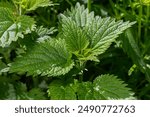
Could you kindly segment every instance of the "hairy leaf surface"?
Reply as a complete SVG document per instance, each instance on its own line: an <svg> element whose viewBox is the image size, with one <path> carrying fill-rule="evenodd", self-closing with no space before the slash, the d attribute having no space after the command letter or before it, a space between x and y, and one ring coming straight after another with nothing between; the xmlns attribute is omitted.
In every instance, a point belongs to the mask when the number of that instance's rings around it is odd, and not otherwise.
<svg viewBox="0 0 150 117"><path fill-rule="evenodd" d="M80 52L85 49L88 45L89 43L87 39L86 34L80 27L78 27L76 23L69 18L68 18L64 16L63 17L62 23L63 31L63 35L64 35L67 46L69 49L70 50L73 52Z"/></svg>
<svg viewBox="0 0 150 117"><path fill-rule="evenodd" d="M97 99L124 99L131 98L133 94L130 90L130 88L125 87L128 85L124 84L124 82L120 80L115 76L113 75L109 75L107 74L105 75L98 76L94 81L93 84L93 88L94 98Z"/></svg>
<svg viewBox="0 0 150 117"><path fill-rule="evenodd" d="M61 39L57 40L53 39L48 41L47 41L44 43L37 44L33 49L24 56L19 58L11 65L10 70L12 72L16 72L21 73L28 72L29 75L39 75L39 74L43 76L45 75L52 76L56 76L65 74L69 72L72 68L74 64L74 63L71 59L71 54L67 51L65 41Z"/></svg>
<svg viewBox="0 0 150 117"><path fill-rule="evenodd" d="M94 19L94 12L88 12L90 11L83 6L85 5L80 5L78 2L74 8L72 7L70 11L68 10L63 14L68 17L70 17L74 22L75 20L76 25L80 27L88 26Z"/></svg>

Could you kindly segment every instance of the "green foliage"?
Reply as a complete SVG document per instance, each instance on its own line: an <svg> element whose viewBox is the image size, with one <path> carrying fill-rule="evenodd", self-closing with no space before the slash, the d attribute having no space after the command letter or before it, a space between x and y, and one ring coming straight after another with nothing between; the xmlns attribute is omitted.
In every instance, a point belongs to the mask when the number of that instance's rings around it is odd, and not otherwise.
<svg viewBox="0 0 150 117"><path fill-rule="evenodd" d="M16 62L12 63L10 70L12 72L17 72L19 73L28 72L28 75L40 75L44 76L45 75L52 76L56 76L65 74L72 68L74 64L72 60L71 59L71 54L67 51L65 41L61 39L56 40L54 39L47 41L43 43L38 44L33 48L35 49L30 50L30 52L25 56L21 57L16 60Z"/></svg>
<svg viewBox="0 0 150 117"><path fill-rule="evenodd" d="M146 77L149 82L150 82L150 72L148 71L148 67L146 65L146 63L145 63L140 51L135 41L131 32L131 30L127 30L125 34L126 34L126 38L124 38L122 39L123 43L123 48L132 59L136 65L140 68L140 70L146 74Z"/></svg>
<svg viewBox="0 0 150 117"><path fill-rule="evenodd" d="M51 39L51 36L49 36L53 34L58 30L53 27L49 28L51 29L45 28L42 26L39 27L36 29L36 33L38 34L39 38L36 40L39 42L44 42L44 41L49 39L50 37Z"/></svg>
<svg viewBox="0 0 150 117"><path fill-rule="evenodd" d="M94 99L98 100L115 99L135 99L133 98L133 94L130 90L132 89L125 87L127 86L124 82L120 80L115 76L106 74L107 75L103 75L96 77L97 78L93 81L93 85L91 82L84 82L80 83L75 81L76 82L72 83L67 82L67 84L63 82L60 80L56 80L52 82L49 86L48 92L51 99L73 99L86 100L90 100Z"/></svg>
<svg viewBox="0 0 150 117"><path fill-rule="evenodd" d="M93 94L93 84L90 82L82 82L84 83L79 83L78 85L77 92L77 96L79 100L90 100L94 99Z"/></svg>
<svg viewBox="0 0 150 117"><path fill-rule="evenodd" d="M19 99L24 100L22 99L31 100L35 99L33 100L39 99L37 100L43 99L47 99L43 96L45 95L43 91L41 89L37 88L35 88L31 90L28 93L26 85L20 82L14 82L12 79L4 77L0 77L0 99L7 99L12 100L12 99L14 100Z"/></svg>
<svg viewBox="0 0 150 117"><path fill-rule="evenodd" d="M15 12L11 11L13 10L8 8L2 7L0 7L0 18L1 16L0 23L0 46L4 47L9 46L12 42L13 41L17 41L19 37L24 38L24 35L30 33L34 30L35 26L35 20L34 22L33 18L26 16L17 16L16 17Z"/></svg>
<svg viewBox="0 0 150 117"><path fill-rule="evenodd" d="M71 11L69 11L65 12L66 16L62 15L61 14L62 18L62 28L63 32L62 32L66 41L68 48L73 52L80 58L78 59L89 60L94 60L98 61L95 56L99 55L103 53L109 48L111 44L118 36L120 34L126 29L130 27L130 26L134 24L134 22L130 23L129 22L117 21L116 23L115 19L109 17L105 18L102 18L98 16L94 17L94 13L93 12L89 13L88 9L85 9L84 6L80 6L77 2L77 4L74 10L72 7Z"/></svg>
<svg viewBox="0 0 150 117"><path fill-rule="evenodd" d="M50 99L55 100L62 100L60 99L65 100L71 100L76 99L76 97L75 92L72 86L72 84L70 84L65 86L64 82L63 82L60 80L57 80L53 81L50 85L48 90L48 94L50 98Z"/></svg>
<svg viewBox="0 0 150 117"><path fill-rule="evenodd" d="M126 87L127 85L123 83L124 82L118 79L116 78L118 77L111 75L109 75L105 74L107 75L102 75L96 78L96 80L94 80L93 85L94 85L93 90L94 88L94 98L97 99L123 99L132 97L133 94L131 93L129 88Z"/></svg>
<svg viewBox="0 0 150 117"><path fill-rule="evenodd" d="M52 4L53 3L49 1L51 0L25 0L27 1L23 4L27 5L22 7L25 7L27 11L32 11L38 8L38 7L42 7L51 6Z"/></svg>
<svg viewBox="0 0 150 117"><path fill-rule="evenodd" d="M22 11L20 12L26 12L33 11L40 7L44 7L53 5L51 1L49 0L11 0L15 3L14 4L19 6L20 8L18 9Z"/></svg>
<svg viewBox="0 0 150 117"><path fill-rule="evenodd" d="M94 7L96 2L90 0L84 3L87 4L87 8L79 3L78 3L73 7L77 0L67 1L62 0L60 1L53 1L60 3L53 7L54 3L49 0L13 0L10 2L0 2L0 83L0 99L35 99L80 100L97 100L120 99L136 99L149 98L150 96L148 93L150 89L149 87L150 65L149 48L150 48L148 32L149 28L144 29L144 25L148 24L148 11L147 14L147 18L140 19L135 15L138 20L134 18L127 18L127 14L131 13L130 10L125 11L119 9L121 4L123 8L127 8L123 1L118 0L112 1L96 1L100 3L111 3L105 6L98 4ZM146 5L142 3L143 4L139 4L139 17L142 17L141 6ZM71 10L68 10L63 13L64 8L68 7L68 5L71 6ZM147 39L140 40L142 37L142 28L145 36ZM113 13L114 18L107 15ZM120 12L127 13L121 16ZM110 10L111 8L115 8L117 5L117 9ZM93 12L92 9L97 10L97 12ZM127 29L133 26L133 29ZM66 7L62 8L64 4ZM146 79L143 78L145 74ZM145 23L143 23L143 19L144 19ZM132 9L133 14L134 9ZM131 23L128 19L132 21Z"/></svg>

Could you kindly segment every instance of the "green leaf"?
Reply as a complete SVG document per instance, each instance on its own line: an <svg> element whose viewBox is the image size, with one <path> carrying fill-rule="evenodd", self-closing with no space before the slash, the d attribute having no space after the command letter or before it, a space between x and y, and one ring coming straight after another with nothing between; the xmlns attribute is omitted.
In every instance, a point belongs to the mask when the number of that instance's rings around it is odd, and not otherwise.
<svg viewBox="0 0 150 117"><path fill-rule="evenodd" d="M91 49L92 47L92 52L96 55L102 54L103 53L108 49L112 42L114 42L117 37L122 33L123 33L123 31L130 27L134 24L134 22L130 23L127 21L128 22L119 21L115 21L115 19L109 17L105 18L102 18L97 16L90 25L87 26L85 30L87 31L87 34L91 43L90 44Z"/></svg>
<svg viewBox="0 0 150 117"><path fill-rule="evenodd" d="M90 13L82 4L82 6L78 3L77 3L75 8L71 8L71 11L68 11L63 14L65 15L61 15L61 19L63 34L66 41L68 47L71 51L76 52L77 57L82 60L91 60L98 61L98 59L96 59L97 56L105 52L120 34L124 32L123 31L132 26L135 22L128 23L130 22L117 21L113 18L108 17L104 18L97 16L94 17L94 13L92 12Z"/></svg>
<svg viewBox="0 0 150 117"><path fill-rule="evenodd" d="M79 100L90 100L94 99L93 96L93 84L90 82L83 82L78 84L77 95Z"/></svg>
<svg viewBox="0 0 150 117"><path fill-rule="evenodd" d="M74 64L74 63L71 59L71 55L66 48L66 46L65 41L61 39L57 40L56 39L52 39L43 43L38 44L24 56L19 58L13 63L12 64L10 68L10 72L14 72L21 73L27 72L29 76L30 75L39 75L46 76L44 75L52 76L56 76L63 75L69 72L72 68Z"/></svg>
<svg viewBox="0 0 150 117"><path fill-rule="evenodd" d="M68 18L62 15L63 19L62 20L62 25L63 29L62 27L64 37L68 48L70 51L79 53L83 50L86 49L89 43L86 36L86 33L79 27L77 25L74 21L71 20L71 18Z"/></svg>
<svg viewBox="0 0 150 117"><path fill-rule="evenodd" d="M7 8L14 11L16 10L14 5L10 2L6 0L4 3L4 1L0 1L0 7L5 8Z"/></svg>
<svg viewBox="0 0 150 117"><path fill-rule="evenodd" d="M30 17L26 16L21 16L15 17L13 13L10 9L6 8L4 8L0 7L0 18L1 16L0 21L0 46L4 47L8 46L13 42L11 41L16 41L18 38L19 37L23 38L25 36L23 35L29 33L33 30L34 30L35 25L35 21Z"/></svg>
<svg viewBox="0 0 150 117"><path fill-rule="evenodd" d="M30 90L27 94L28 98L26 99L35 100L43 100L47 98L44 97L45 93L43 91L38 88L34 88Z"/></svg>
<svg viewBox="0 0 150 117"><path fill-rule="evenodd" d="M81 4L77 3L74 9L73 6L70 11L68 9L65 13L64 11L64 15L67 17L70 17L72 20L73 21L75 22L77 26L82 27L87 26L93 21L94 17L94 12L88 12L90 11L83 6L85 5L79 5Z"/></svg>
<svg viewBox="0 0 150 117"><path fill-rule="evenodd" d="M56 80L52 82L49 86L48 92L49 96L52 100L75 100L76 99L76 95L74 90L71 84L65 85L63 84L65 83L60 80Z"/></svg>
<svg viewBox="0 0 150 117"><path fill-rule="evenodd" d="M129 90L131 89L126 87L127 85L122 81L115 76L114 75L110 75L106 74L107 75L102 75L97 77L94 81L93 83L94 97L96 99L133 99L130 97L133 97L133 93Z"/></svg>
<svg viewBox="0 0 150 117"><path fill-rule="evenodd" d="M24 4L26 8L27 11L32 11L40 7L44 7L53 5L52 2L53 1L47 0L26 0L26 2Z"/></svg>

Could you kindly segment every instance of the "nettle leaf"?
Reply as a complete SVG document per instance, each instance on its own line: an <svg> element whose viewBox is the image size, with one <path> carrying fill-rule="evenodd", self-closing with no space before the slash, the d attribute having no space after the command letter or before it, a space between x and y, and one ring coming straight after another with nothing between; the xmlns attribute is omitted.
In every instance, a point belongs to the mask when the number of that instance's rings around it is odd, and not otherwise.
<svg viewBox="0 0 150 117"><path fill-rule="evenodd" d="M52 82L49 86L48 93L49 97L53 100L75 100L76 99L76 95L74 89L71 84L65 85L63 84L65 83L60 80L56 80Z"/></svg>
<svg viewBox="0 0 150 117"><path fill-rule="evenodd" d="M80 52L86 48L87 48L87 47L89 43L87 39L86 34L81 28L77 26L75 22L70 19L72 18L68 18L64 16L61 17L63 17L62 22L63 24L62 25L63 29L62 27L64 37L68 48L70 51L79 53Z"/></svg>
<svg viewBox="0 0 150 117"><path fill-rule="evenodd" d="M13 63L12 64L10 68L10 72L14 72L21 73L27 72L29 76L30 75L39 75L46 76L44 75L52 76L56 76L63 75L69 72L73 67L74 63L71 59L71 52L70 54L66 48L66 45L64 40L60 39L56 40L57 39L52 39L43 43L37 44L36 45L32 50L22 57L17 58L17 60Z"/></svg>
<svg viewBox="0 0 150 117"><path fill-rule="evenodd" d="M10 9L6 8L0 7L0 46L5 47L5 46L9 46L12 42L12 41L16 41L19 37L23 38L23 34L25 34L29 33L33 30L34 30L35 25L35 21L30 17L26 16L21 16L15 17L13 13Z"/></svg>
<svg viewBox="0 0 150 117"><path fill-rule="evenodd" d="M92 12L90 13L87 8L86 10L83 5L81 7L79 3L78 2L75 8L71 8L71 11L68 11L63 14L64 15L61 14L62 31L63 34L69 49L70 49L73 51L82 51L78 56L78 58L85 60L91 60L98 61L95 57L105 52L120 34L124 32L123 31L132 26L135 22L129 22L117 21L116 22L114 18L106 17L108 18L102 18L98 16L95 16L94 18L94 13Z"/></svg>
<svg viewBox="0 0 150 117"><path fill-rule="evenodd" d="M90 47L92 48L92 52L96 55L102 54L103 53L108 49L112 42L116 41L115 40L119 35L119 34L123 33L123 31L130 27L134 24L134 22L130 23L127 21L128 22L119 21L115 21L115 19L113 18L108 17L106 18L102 18L97 16L97 18L96 16L92 23L87 26L85 30L87 31L87 34L89 38L90 42Z"/></svg>
<svg viewBox="0 0 150 117"><path fill-rule="evenodd" d="M74 22L75 20L76 25L80 27L83 27L89 25L94 19L94 12L88 12L90 11L83 6L85 5L79 5L81 4L77 3L74 9L73 6L70 11L68 9L65 13L64 11L64 15L67 17L70 17Z"/></svg>
<svg viewBox="0 0 150 117"><path fill-rule="evenodd" d="M44 7L53 5L52 2L53 1L47 0L26 0L26 2L24 4L26 8L27 11L32 11L38 8L39 7Z"/></svg>
<svg viewBox="0 0 150 117"><path fill-rule="evenodd" d="M133 95L133 93L129 90L131 89L126 87L127 85L122 81L115 76L114 75L110 75L106 74L107 75L102 75L97 77L94 81L93 84L93 91L94 89L93 94L95 99L132 99Z"/></svg>
<svg viewBox="0 0 150 117"><path fill-rule="evenodd" d="M81 82L83 83L79 83L78 86L77 91L77 95L79 100L90 100L94 99L93 96L93 84L90 82Z"/></svg>

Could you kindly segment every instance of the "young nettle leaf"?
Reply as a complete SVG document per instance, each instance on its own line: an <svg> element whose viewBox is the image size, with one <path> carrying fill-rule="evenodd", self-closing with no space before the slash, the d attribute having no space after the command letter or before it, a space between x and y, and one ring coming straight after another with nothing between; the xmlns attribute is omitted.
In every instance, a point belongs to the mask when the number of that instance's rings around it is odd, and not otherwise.
<svg viewBox="0 0 150 117"><path fill-rule="evenodd" d="M80 5L78 2L74 8L72 7L70 11L68 9L65 13L64 11L64 15L67 17L70 17L74 22L75 20L76 25L80 27L83 27L88 25L91 24L91 23L94 19L94 12L88 12L90 11L83 6L85 5Z"/></svg>
<svg viewBox="0 0 150 117"><path fill-rule="evenodd" d="M52 2L53 1L47 0L25 0L23 4L22 3L22 7L26 9L26 11L32 11L40 7L44 7L53 5Z"/></svg>
<svg viewBox="0 0 150 117"><path fill-rule="evenodd" d="M13 41L18 41L16 40L20 37L22 38L25 36L23 35L29 33L33 30L34 30L35 25L35 21L30 17L26 16L18 16L16 17L13 12L14 11L12 11L8 8L6 8L0 7L0 46L4 47L9 46L12 42Z"/></svg>
<svg viewBox="0 0 150 117"><path fill-rule="evenodd" d="M124 84L124 82L120 80L116 77L117 76L107 74L105 75L98 76L94 81L93 84L93 91L94 89L93 93L94 99L128 99L133 97L133 93L129 90L131 89L126 87L128 85Z"/></svg>
<svg viewBox="0 0 150 117"><path fill-rule="evenodd" d="M94 14L93 12L89 13L88 9L85 9L83 5L81 7L79 3L77 3L76 7L71 9L71 11L68 11L64 13L64 15L61 14L62 31L63 31L64 38L66 41L67 46L71 51L76 52L81 52L79 55L76 54L79 59L87 60L91 60L98 61L96 58L96 56L105 52L115 40L119 35L119 34L123 33L123 31L132 26L135 22L128 23L130 22L117 21L116 22L114 18L106 17L108 18L102 18L98 16L95 16L94 18Z"/></svg>
<svg viewBox="0 0 150 117"><path fill-rule="evenodd" d="M65 74L69 72L72 68L74 64L74 63L71 59L71 53L66 49L66 45L64 40L62 39L57 39L59 40L53 39L50 40L43 43L38 44L29 52L25 56L17 58L17 60L13 63L12 64L10 68L10 72L14 72L21 73L27 72L30 75L40 75L45 76L43 75L53 76L57 76Z"/></svg>

